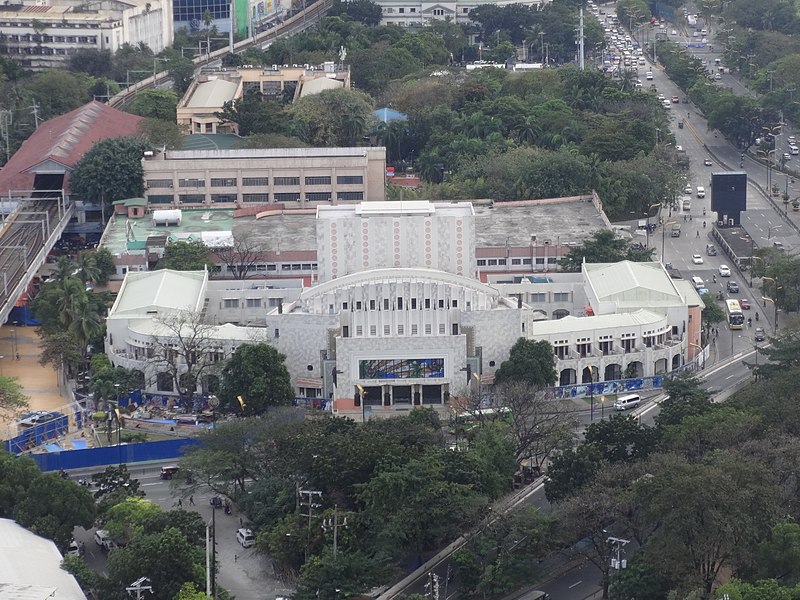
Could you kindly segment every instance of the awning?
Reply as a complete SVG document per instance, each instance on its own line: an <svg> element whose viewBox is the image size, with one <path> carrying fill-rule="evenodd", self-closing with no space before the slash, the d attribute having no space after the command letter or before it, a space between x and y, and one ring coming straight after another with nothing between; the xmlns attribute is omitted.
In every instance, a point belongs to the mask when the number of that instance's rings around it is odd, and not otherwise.
<svg viewBox="0 0 800 600"><path fill-rule="evenodd" d="M298 387L319 389L321 390L323 386L322 378L297 378L294 384Z"/></svg>

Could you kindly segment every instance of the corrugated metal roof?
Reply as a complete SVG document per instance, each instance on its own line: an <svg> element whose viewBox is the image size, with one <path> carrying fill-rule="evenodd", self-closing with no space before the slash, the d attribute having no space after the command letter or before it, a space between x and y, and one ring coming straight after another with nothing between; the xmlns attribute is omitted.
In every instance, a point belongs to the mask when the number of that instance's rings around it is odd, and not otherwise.
<svg viewBox="0 0 800 600"><path fill-rule="evenodd" d="M222 108L223 104L233 99L239 84L222 79L217 79L201 83L196 87L194 92L185 106L192 108Z"/></svg>

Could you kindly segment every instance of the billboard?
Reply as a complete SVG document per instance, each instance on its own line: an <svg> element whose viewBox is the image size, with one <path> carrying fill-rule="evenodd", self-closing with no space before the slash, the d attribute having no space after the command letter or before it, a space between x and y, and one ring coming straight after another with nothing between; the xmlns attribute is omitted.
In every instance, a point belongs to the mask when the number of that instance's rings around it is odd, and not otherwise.
<svg viewBox="0 0 800 600"><path fill-rule="evenodd" d="M359 360L359 379L419 379L444 378L444 358L423 358L421 359L400 359L366 360Z"/></svg>
<svg viewBox="0 0 800 600"><path fill-rule="evenodd" d="M740 213L746 210L747 174L743 172L718 172L712 173L711 182L711 210L717 213L717 220L722 222L727 226L740 224Z"/></svg>
<svg viewBox="0 0 800 600"><path fill-rule="evenodd" d="M260 22L282 12L282 4L281 0L253 0L251 3L251 16L253 23L257 25Z"/></svg>

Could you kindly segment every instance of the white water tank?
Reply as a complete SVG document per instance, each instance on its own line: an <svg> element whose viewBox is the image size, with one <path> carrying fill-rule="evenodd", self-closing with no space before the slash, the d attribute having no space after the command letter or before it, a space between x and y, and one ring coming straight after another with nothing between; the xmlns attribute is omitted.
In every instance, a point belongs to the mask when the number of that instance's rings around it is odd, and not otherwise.
<svg viewBox="0 0 800 600"><path fill-rule="evenodd" d="M152 214L153 221L156 226L161 225L167 226L171 224L179 226L181 224L182 216L182 211L179 209L170 209L168 210L154 210Z"/></svg>

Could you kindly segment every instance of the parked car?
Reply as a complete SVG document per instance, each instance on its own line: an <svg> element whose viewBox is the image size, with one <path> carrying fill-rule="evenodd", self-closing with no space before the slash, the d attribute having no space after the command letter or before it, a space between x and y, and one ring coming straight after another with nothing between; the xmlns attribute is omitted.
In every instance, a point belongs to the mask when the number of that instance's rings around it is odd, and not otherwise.
<svg viewBox="0 0 800 600"><path fill-rule="evenodd" d="M737 293L739 292L739 288L738 284L734 281L728 281L726 285L726 288L729 293Z"/></svg>
<svg viewBox="0 0 800 600"><path fill-rule="evenodd" d="M254 545L255 541L255 537L251 529L245 528L241 528L237 530L236 537L237 540L244 548L248 548Z"/></svg>
<svg viewBox="0 0 800 600"><path fill-rule="evenodd" d="M671 103L677 104L681 101L680 100L678 96L672 96L671 101L673 102Z"/></svg>
<svg viewBox="0 0 800 600"><path fill-rule="evenodd" d="M751 305L749 300L747 299L740 299L739 304L740 302L740 307L744 310L749 310L751 309Z"/></svg>
<svg viewBox="0 0 800 600"><path fill-rule="evenodd" d="M653 80L653 73L649 71L647 72L646 73L646 80Z"/></svg>
<svg viewBox="0 0 800 600"><path fill-rule="evenodd" d="M723 277L730 277L731 273L730 269L727 265L723 264L719 266L718 271L720 276Z"/></svg>
<svg viewBox="0 0 800 600"><path fill-rule="evenodd" d="M713 164L711 160L707 158L705 159L704 160L704 165L707 166L712 166Z"/></svg>
<svg viewBox="0 0 800 600"><path fill-rule="evenodd" d="M764 341L766 337L764 328L758 326L755 330L754 340L757 342Z"/></svg>

